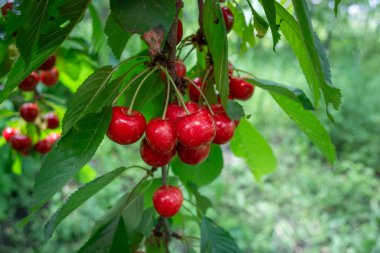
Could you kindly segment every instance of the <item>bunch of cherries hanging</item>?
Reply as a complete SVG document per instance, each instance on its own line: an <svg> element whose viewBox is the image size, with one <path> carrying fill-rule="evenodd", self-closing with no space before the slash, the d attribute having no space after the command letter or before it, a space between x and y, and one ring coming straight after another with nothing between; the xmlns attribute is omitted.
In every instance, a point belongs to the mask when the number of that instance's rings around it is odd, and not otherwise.
<svg viewBox="0 0 380 253"><path fill-rule="evenodd" d="M38 104L40 96L36 90L38 83L41 83L49 88L58 82L59 71L55 68L56 56L54 55L48 58L36 71L34 71L17 86L23 92L34 92L33 98L34 102L27 102L22 104L19 109L19 116L25 121L30 124L34 124L36 126L39 137L43 135L43 131L50 129L55 129L59 128L60 120L55 112L50 111L43 114ZM51 133L41 140L41 138L34 144L31 137L23 133L19 128L7 127L3 130L2 134L6 141L10 143L11 147L15 150L24 155L28 155L33 150L39 153L44 154L48 153L54 144L61 136L57 133Z"/></svg>

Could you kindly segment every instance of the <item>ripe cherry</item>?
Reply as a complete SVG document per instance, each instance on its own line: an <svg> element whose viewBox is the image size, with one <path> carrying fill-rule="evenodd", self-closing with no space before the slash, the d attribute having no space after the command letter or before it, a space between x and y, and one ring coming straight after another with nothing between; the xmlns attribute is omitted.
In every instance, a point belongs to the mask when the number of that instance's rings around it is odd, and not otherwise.
<svg viewBox="0 0 380 253"><path fill-rule="evenodd" d="M224 113L225 113L225 111L222 105L220 104L215 104L211 106L212 109L215 114Z"/></svg>
<svg viewBox="0 0 380 253"><path fill-rule="evenodd" d="M181 20L179 19L178 18L177 33L177 44L179 44L182 39L183 35L183 24Z"/></svg>
<svg viewBox="0 0 380 253"><path fill-rule="evenodd" d="M172 150L172 152L164 153L155 151L148 143L145 138L144 138L141 143L140 148L140 154L145 163L146 163L151 166L156 167L161 167L168 164L172 158L175 154L175 149Z"/></svg>
<svg viewBox="0 0 380 253"><path fill-rule="evenodd" d="M151 120L147 125L146 130L146 139L150 147L156 151L165 153L172 152L175 147L177 140L176 135L175 124L173 120L167 119L156 118Z"/></svg>
<svg viewBox="0 0 380 253"><path fill-rule="evenodd" d="M168 185L164 186L162 186L155 191L153 198L153 202L155 209L161 216L166 217L171 217L177 214L179 211L182 205L183 201L183 196L182 192L179 187Z"/></svg>
<svg viewBox="0 0 380 253"><path fill-rule="evenodd" d="M7 142L9 142L14 135L19 133L19 130L16 129L11 127L7 127L3 130L2 135Z"/></svg>
<svg viewBox="0 0 380 253"><path fill-rule="evenodd" d="M39 109L37 105L38 104L32 103L24 103L20 108L20 114L23 119L28 122L33 122L37 117L39 113Z"/></svg>
<svg viewBox="0 0 380 253"><path fill-rule="evenodd" d="M230 9L226 6L225 6L221 8L222 10L223 17L225 22L227 34L232 29L234 22L234 18L233 14Z"/></svg>
<svg viewBox="0 0 380 253"><path fill-rule="evenodd" d="M228 63L228 73L229 77L231 77L233 73L234 69L234 66L230 63Z"/></svg>
<svg viewBox="0 0 380 253"><path fill-rule="evenodd" d="M186 74L186 65L181 61L176 61L175 63L175 67L177 75L179 78L183 78Z"/></svg>
<svg viewBox="0 0 380 253"><path fill-rule="evenodd" d="M52 133L50 134L46 137L46 141L47 140L53 145L56 141L60 139L60 134L56 133Z"/></svg>
<svg viewBox="0 0 380 253"><path fill-rule="evenodd" d="M235 125L234 121L229 118L226 113L219 113L214 115L214 117L216 124L216 135L213 141L213 143L220 144L224 144L231 140L233 136L235 129Z"/></svg>
<svg viewBox="0 0 380 253"><path fill-rule="evenodd" d="M10 1L8 0L7 3L6 3L1 7L1 11L3 16L7 16L8 11L11 11L13 8L13 1Z"/></svg>
<svg viewBox="0 0 380 253"><path fill-rule="evenodd" d="M230 90L230 95L234 98L242 100L248 100L253 94L254 90L254 86L251 84L239 78L231 77L230 80L229 84Z"/></svg>
<svg viewBox="0 0 380 253"><path fill-rule="evenodd" d="M27 152L30 148L32 144L32 143L31 139L27 136L20 134L15 134L10 140L12 148L18 151L23 152Z"/></svg>
<svg viewBox="0 0 380 253"><path fill-rule="evenodd" d="M51 56L37 69L47 71L52 69L55 65L56 61L56 56L54 55Z"/></svg>
<svg viewBox="0 0 380 253"><path fill-rule="evenodd" d="M172 104L169 104L167 109L166 118L175 120L178 118L186 116L187 114L183 107L182 106L175 103L170 103ZM199 110L199 106L195 103L190 101L185 103L186 107L188 110L190 114L191 114Z"/></svg>
<svg viewBox="0 0 380 253"><path fill-rule="evenodd" d="M192 114L178 119L176 124L177 136L178 140L185 146L189 148L197 148L204 145L210 144L213 140L215 136L216 132L216 127L214 119L210 113L206 110L202 109Z"/></svg>
<svg viewBox="0 0 380 253"><path fill-rule="evenodd" d="M137 111L133 111L128 115L128 107L116 106L112 108L112 118L107 132L107 136L112 140L117 143L124 145L135 143L137 141L141 138L145 131L146 126L146 122L145 118L141 113Z"/></svg>
<svg viewBox="0 0 380 253"><path fill-rule="evenodd" d="M34 149L38 152L42 154L46 154L47 153L51 150L52 146L52 144L49 140L45 139L38 141L34 147Z"/></svg>
<svg viewBox="0 0 380 253"><path fill-rule="evenodd" d="M177 147L177 152L179 157L181 161L187 164L194 165L202 163L208 156L210 151L210 145L206 145L199 147L195 149L188 148L179 143Z"/></svg>
<svg viewBox="0 0 380 253"><path fill-rule="evenodd" d="M59 127L59 123L60 123L58 116L53 112L48 112L50 113L45 114L44 118L47 123L47 128L50 129L55 129Z"/></svg>
<svg viewBox="0 0 380 253"><path fill-rule="evenodd" d="M202 79L198 77L193 80L194 83L192 85L189 81L189 96L192 101L197 102L198 102L200 97L200 93L194 86L194 84L197 86L198 87L203 91L205 87L204 85L203 90L202 89Z"/></svg>
<svg viewBox="0 0 380 253"><path fill-rule="evenodd" d="M55 68L50 69L52 70L42 71L40 73L40 78L42 83L49 87L55 85L58 81L59 73L57 69Z"/></svg>
<svg viewBox="0 0 380 253"><path fill-rule="evenodd" d="M32 72L29 76L20 83L18 87L19 87L20 90L25 91L30 91L34 90L37 85L39 81L39 77L37 73L36 72Z"/></svg>

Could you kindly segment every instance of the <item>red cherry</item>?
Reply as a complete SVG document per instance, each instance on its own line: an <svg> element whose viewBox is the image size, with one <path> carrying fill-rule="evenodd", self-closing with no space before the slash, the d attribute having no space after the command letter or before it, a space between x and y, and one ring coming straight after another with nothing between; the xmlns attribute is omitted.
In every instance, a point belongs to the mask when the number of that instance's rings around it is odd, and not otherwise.
<svg viewBox="0 0 380 253"><path fill-rule="evenodd" d="M187 114L183 107L177 104L173 103L172 103L168 105L168 106L166 114L166 118L175 120L178 118L186 116ZM199 106L195 103L190 101L185 103L186 107L188 110L190 114L191 114L199 110Z"/></svg>
<svg viewBox="0 0 380 253"><path fill-rule="evenodd" d="M179 157L181 161L187 164L194 165L202 163L208 156L210 151L210 145L206 145L199 147L195 149L188 148L179 143L177 147L177 152Z"/></svg>
<svg viewBox="0 0 380 253"><path fill-rule="evenodd" d="M204 85L203 90L202 89L202 79L198 77L193 80L194 84L191 84L189 81L189 96L192 101L197 102L198 102L200 97L200 93L194 86L195 83L197 87L198 87L203 91L205 87ZM205 84L206 86L206 83Z"/></svg>
<svg viewBox="0 0 380 253"><path fill-rule="evenodd" d="M222 10L223 17L225 22L227 34L232 29L234 22L234 18L233 14L230 9L226 6L225 6L221 8Z"/></svg>
<svg viewBox="0 0 380 253"><path fill-rule="evenodd" d="M52 70L42 71L40 73L40 78L42 83L49 87L55 85L58 81L59 73L57 69L55 68L50 69Z"/></svg>
<svg viewBox="0 0 380 253"><path fill-rule="evenodd" d="M53 145L56 141L60 139L61 135L60 137L60 134L56 133L52 133L50 134L46 137L46 141L47 140Z"/></svg>
<svg viewBox="0 0 380 253"><path fill-rule="evenodd" d="M224 113L225 113L225 111L222 105L220 104L215 104L211 106L212 109L215 114Z"/></svg>
<svg viewBox="0 0 380 253"><path fill-rule="evenodd" d="M177 133L177 137L180 142L184 145L189 148L197 148L204 145L210 144L213 140L215 136L216 132L216 128L215 121L210 113L206 110L201 110L192 114L178 119L176 125Z"/></svg>
<svg viewBox="0 0 380 253"><path fill-rule="evenodd" d="M46 120L47 124L47 128L50 129L55 129L59 127L59 123L60 123L58 116L53 112L48 112L50 113L45 114L44 119Z"/></svg>
<svg viewBox="0 0 380 253"><path fill-rule="evenodd" d="M8 11L11 11L13 8L13 1L10 1L8 0L7 3L6 3L1 7L1 11L3 16L7 16Z"/></svg>
<svg viewBox="0 0 380 253"><path fill-rule="evenodd" d="M28 122L33 122L37 117L39 113L39 109L37 105L38 104L32 103L24 103L20 108L20 114L23 119Z"/></svg>
<svg viewBox="0 0 380 253"><path fill-rule="evenodd" d="M164 186L162 186L155 191L153 198L153 203L156 210L161 216L166 217L171 217L178 213L181 207L183 202L183 197L182 192L179 187L168 185Z"/></svg>
<svg viewBox="0 0 380 253"><path fill-rule="evenodd" d="M15 134L10 140L12 148L18 151L23 152L27 152L30 148L32 144L32 143L31 139L27 136L20 134Z"/></svg>
<svg viewBox="0 0 380 253"><path fill-rule="evenodd" d="M140 154L145 163L146 163L151 166L156 167L161 167L168 164L172 158L175 154L175 150L174 148L172 152L166 153L158 152L153 149L148 143L145 138L144 138L140 146Z"/></svg>
<svg viewBox="0 0 380 253"><path fill-rule="evenodd" d="M34 149L38 152L42 154L44 154L48 153L51 149L52 148L52 144L48 139L45 139L38 141L34 147Z"/></svg>
<svg viewBox="0 0 380 253"><path fill-rule="evenodd" d="M7 127L3 130L2 135L7 142L9 142L11 139L15 134L19 134L19 130L15 129L16 128Z"/></svg>
<svg viewBox="0 0 380 253"><path fill-rule="evenodd" d="M20 83L18 87L19 87L20 90L25 91L30 91L34 90L37 85L39 81L39 77L37 73L36 72L32 72L29 76Z"/></svg>
<svg viewBox="0 0 380 253"><path fill-rule="evenodd" d="M251 84L243 80L243 79L231 77L230 80L229 84L230 90L230 95L235 98L237 99L244 100L248 100L253 94L254 90L254 86Z"/></svg>
<svg viewBox="0 0 380 253"><path fill-rule="evenodd" d="M186 74L186 65L181 61L176 61L175 63L175 67L177 75L179 78L183 78Z"/></svg>
<svg viewBox="0 0 380 253"><path fill-rule="evenodd" d="M182 39L183 35L183 24L181 20L179 19L178 18L177 33L177 44L179 44Z"/></svg>
<svg viewBox="0 0 380 253"><path fill-rule="evenodd" d="M173 120L157 118L158 119L153 119L147 124L146 131L146 139L149 144L151 148L158 152L169 153L167 152L172 152L175 147L177 141L176 136L175 124Z"/></svg>
<svg viewBox="0 0 380 253"><path fill-rule="evenodd" d="M234 70L234 66L230 63L228 63L228 75L231 76L232 76Z"/></svg>
<svg viewBox="0 0 380 253"><path fill-rule="evenodd" d="M128 114L128 107L116 106L112 108L112 118L107 132L107 136L112 140L117 143L124 145L131 144L137 142L141 138L145 131L146 125L146 121L144 116L140 112L136 111L132 111L131 114Z"/></svg>
<svg viewBox="0 0 380 253"><path fill-rule="evenodd" d="M234 121L229 118L226 113L219 113L214 115L214 117L216 124L216 135L213 141L213 143L220 144L224 144L231 140L233 136L235 129L235 125Z"/></svg>
<svg viewBox="0 0 380 253"><path fill-rule="evenodd" d="M56 57L57 56L53 55L51 56L37 69L41 70L45 70L43 71L51 70L55 65L56 61Z"/></svg>

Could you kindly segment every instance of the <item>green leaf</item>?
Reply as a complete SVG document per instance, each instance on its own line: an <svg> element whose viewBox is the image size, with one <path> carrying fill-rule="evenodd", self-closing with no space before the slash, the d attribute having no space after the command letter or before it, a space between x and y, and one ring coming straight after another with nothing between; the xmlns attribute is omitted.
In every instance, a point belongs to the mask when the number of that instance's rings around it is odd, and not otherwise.
<svg viewBox="0 0 380 253"><path fill-rule="evenodd" d="M114 18L116 22L120 25L125 32L143 34L148 31L154 28L163 29L166 35L169 31L173 22L176 10L175 2L171 0L162 0L158 1L154 0L141 0L137 1L131 0L126 0L122 1L116 0L110 0L111 14Z"/></svg>
<svg viewBox="0 0 380 253"><path fill-rule="evenodd" d="M338 14L338 9L339 5L341 2L341 0L334 0L334 11L336 18Z"/></svg>
<svg viewBox="0 0 380 253"><path fill-rule="evenodd" d="M196 201L196 205L199 217L201 217L205 216L208 209L212 207L212 203L210 199L204 196L200 193L199 193L197 185L189 181L187 185L189 190L195 197Z"/></svg>
<svg viewBox="0 0 380 253"><path fill-rule="evenodd" d="M247 25L245 18L243 10L237 2L233 4L229 1L228 5L233 14L234 18L234 24L233 29L240 38L241 39L240 44L240 52L242 53L246 51L251 47L255 46L254 28L254 27L250 21Z"/></svg>
<svg viewBox="0 0 380 253"><path fill-rule="evenodd" d="M78 252L79 253L129 253L128 239L127 234L126 228L122 217L117 217L111 222L105 226L91 237L86 243Z"/></svg>
<svg viewBox="0 0 380 253"><path fill-rule="evenodd" d="M275 52L275 48L280 39L280 36L276 22L276 15L275 0L264 0L260 1L262 5L267 18L269 23L270 28L272 33L273 43L273 49Z"/></svg>
<svg viewBox="0 0 380 253"><path fill-rule="evenodd" d="M307 110L314 110L312 103L306 95L302 90L297 88L291 87L281 84L274 82L256 78L244 78L246 81L252 84L268 91L271 93L279 94L287 97L299 103Z"/></svg>
<svg viewBox="0 0 380 253"><path fill-rule="evenodd" d="M104 33L104 27L100 15L92 3L89 7L90 14L92 19L92 40L91 40L93 48L98 55L104 54L104 50L106 46L106 37Z"/></svg>
<svg viewBox="0 0 380 253"><path fill-rule="evenodd" d="M13 161L12 168L11 170L13 171L11 172L17 175L21 175L22 173L22 164L21 157L18 153Z"/></svg>
<svg viewBox="0 0 380 253"><path fill-rule="evenodd" d="M214 76L217 89L218 89L221 100L223 106L226 107L228 99L229 92L228 71L228 48L227 35L225 25L220 6L219 1L206 0L204 7L204 31L207 42L208 48L212 56L213 61L214 65Z"/></svg>
<svg viewBox="0 0 380 253"><path fill-rule="evenodd" d="M55 147L47 156L42 165L40 172L37 177L34 187L33 202L35 206L39 206L44 203L53 195L58 191L89 161L96 151L103 139L104 135L108 128L111 117L111 107L106 107L99 113L90 114L81 119L74 127L63 136Z"/></svg>
<svg viewBox="0 0 380 253"><path fill-rule="evenodd" d="M269 174L275 170L277 166L277 161L270 146L259 132L245 119L241 119L239 126L236 128L234 136L231 142L231 148L233 153L237 156L245 159L253 174L258 180L264 175Z"/></svg>
<svg viewBox="0 0 380 253"><path fill-rule="evenodd" d="M226 112L229 118L235 120L239 120L246 115L245 114L243 107L237 101L231 100L229 98L227 105Z"/></svg>
<svg viewBox="0 0 380 253"><path fill-rule="evenodd" d="M336 156L335 149L327 132L315 115L310 112L305 110L301 105L286 97L278 94L273 93L272 96L280 106L288 115L308 137L319 149L326 158L332 163L336 160Z"/></svg>
<svg viewBox="0 0 380 253"><path fill-rule="evenodd" d="M119 87L112 87L111 85L107 85L112 76L113 72L113 68L110 66L106 66L100 69L99 69L86 79L85 81L79 88L70 101L68 105L67 111L63 120L62 129L63 127L63 134L67 133L73 126L85 116L90 113L94 113L98 112L103 109L104 106L108 105L113 102L111 101L104 99L114 92Z"/></svg>
<svg viewBox="0 0 380 253"><path fill-rule="evenodd" d="M69 197L64 205L60 208L58 210L50 219L47 224L45 228L45 233L48 238L50 238L52 234L58 225L69 215L76 209L93 196L105 187L115 179L126 170L132 167L127 168L123 167L107 173L91 182L85 185L80 188Z"/></svg>
<svg viewBox="0 0 380 253"><path fill-rule="evenodd" d="M171 164L172 169L174 174L176 174L185 185L189 181L194 183L198 186L203 186L208 184L215 180L220 174L222 170L223 166L223 160L222 151L219 145L212 144L209 156L204 162L198 165L193 166L182 163L178 157L174 158Z"/></svg>
<svg viewBox="0 0 380 253"><path fill-rule="evenodd" d="M247 0L247 2L249 6L251 11L254 18L254 27L257 32L257 37L262 38L265 36L268 30L269 26L268 22L262 17L261 17L253 7L251 0Z"/></svg>
<svg viewBox="0 0 380 253"><path fill-rule="evenodd" d="M201 223L201 253L237 253L241 252L237 244L230 234L222 228L217 225L210 219L204 216Z"/></svg>
<svg viewBox="0 0 380 253"><path fill-rule="evenodd" d="M120 26L116 23L112 15L109 15L109 16L106 23L105 30L106 31L104 31L108 38L108 44L116 58L120 59L122 52L123 52L128 41L131 36L131 34L122 30Z"/></svg>

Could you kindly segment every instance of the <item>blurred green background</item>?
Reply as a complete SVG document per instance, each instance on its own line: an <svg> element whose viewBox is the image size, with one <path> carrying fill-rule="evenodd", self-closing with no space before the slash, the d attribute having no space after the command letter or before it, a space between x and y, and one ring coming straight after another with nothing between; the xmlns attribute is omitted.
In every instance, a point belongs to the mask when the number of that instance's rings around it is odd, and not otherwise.
<svg viewBox="0 0 380 253"><path fill-rule="evenodd" d="M337 19L333 15L333 1L312 0L310 5L316 30L327 50L332 68L333 82L343 90L343 104L339 113L335 113L336 125L329 122L321 110L320 114L337 148L338 160L334 166L328 164L305 136L287 117L268 94L257 88L253 99L243 104L247 113L253 115L250 119L271 144L279 164L277 171L266 177L260 182L255 181L250 171L241 160L231 156L228 145L224 147L225 165L221 177L199 190L213 201L213 208L209 215L220 225L230 232L244 252L335 252L380 252L380 113L379 85L380 49L380 0L358 1L343 1ZM47 218L78 185L80 180L67 185L31 223L21 230L16 227L17 222L27 214L33 182L38 166L33 158L23 158L23 172L20 176L9 172L12 161L7 160L9 145L2 145L0 151L0 252L14 253L25 252L74 252L87 240L94 222L125 192L133 186L140 172L129 172L84 205L62 223L51 240L45 243L42 228ZM272 40L267 36L262 40L256 39L256 47L242 53L238 38L232 33L230 37L230 61L238 68L247 70L261 78L275 81L307 90L306 82L298 63L286 41L280 42L275 53L272 49ZM90 165L100 175L116 167L135 164L138 145L127 147L118 146L105 139ZM185 36L196 30L196 12L191 1L186 1L183 16ZM73 36L79 35L91 42L91 18L89 14L74 32ZM135 54L142 47L137 37L129 42L124 56ZM106 1L97 1L95 5L104 21L108 13ZM85 182L94 177L92 169L80 175ZM110 50L106 48L100 63L106 61ZM0 118L0 130L6 125L6 121ZM184 231L193 231L191 225ZM191 65L194 59L190 58L187 63Z"/></svg>

